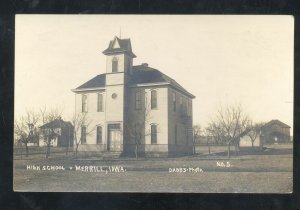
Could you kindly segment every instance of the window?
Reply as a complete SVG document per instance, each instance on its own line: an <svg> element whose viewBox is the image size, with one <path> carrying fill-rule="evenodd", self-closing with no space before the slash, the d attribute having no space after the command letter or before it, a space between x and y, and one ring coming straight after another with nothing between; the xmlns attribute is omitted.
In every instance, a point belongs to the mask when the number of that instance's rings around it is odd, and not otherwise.
<svg viewBox="0 0 300 210"><path fill-rule="evenodd" d="M183 99L181 95L180 97L180 111L182 114L183 110Z"/></svg>
<svg viewBox="0 0 300 210"><path fill-rule="evenodd" d="M97 109L98 112L103 112L103 94L98 94Z"/></svg>
<svg viewBox="0 0 300 210"><path fill-rule="evenodd" d="M118 72L118 60L115 56L112 60L112 72Z"/></svg>
<svg viewBox="0 0 300 210"><path fill-rule="evenodd" d="M151 93L151 109L156 109L157 107L157 91L156 90L152 90Z"/></svg>
<svg viewBox="0 0 300 210"><path fill-rule="evenodd" d="M157 144L157 125L152 124L151 127L151 144Z"/></svg>
<svg viewBox="0 0 300 210"><path fill-rule="evenodd" d="M183 105L184 111L184 115L187 115L187 101L185 97L184 99L183 103L184 101Z"/></svg>
<svg viewBox="0 0 300 210"><path fill-rule="evenodd" d="M187 128L185 129L186 139L186 145L188 145L189 141L189 129Z"/></svg>
<svg viewBox="0 0 300 210"><path fill-rule="evenodd" d="M176 94L174 91L172 95L173 95L173 111L176 112Z"/></svg>
<svg viewBox="0 0 300 210"><path fill-rule="evenodd" d="M86 128L87 127L83 126L81 128L81 144L85 144L86 142Z"/></svg>
<svg viewBox="0 0 300 210"><path fill-rule="evenodd" d="M135 109L137 109L137 110L141 109L141 92L140 91L136 91L135 96Z"/></svg>
<svg viewBox="0 0 300 210"><path fill-rule="evenodd" d="M102 144L102 127L101 126L97 126L97 144Z"/></svg>
<svg viewBox="0 0 300 210"><path fill-rule="evenodd" d="M131 62L132 61L128 60L127 65L127 71L130 72L131 68Z"/></svg>
<svg viewBox="0 0 300 210"><path fill-rule="evenodd" d="M135 143L140 143L141 137L141 132L140 134L141 131L139 127L139 126L138 122L136 125L135 123L134 131L134 135Z"/></svg>
<svg viewBox="0 0 300 210"><path fill-rule="evenodd" d="M121 128L120 124L109 124L108 127L109 130L120 130Z"/></svg>
<svg viewBox="0 0 300 210"><path fill-rule="evenodd" d="M188 102L188 116L192 116L192 104L190 99Z"/></svg>
<svg viewBox="0 0 300 210"><path fill-rule="evenodd" d="M87 95L82 95L82 112L87 112Z"/></svg>
<svg viewBox="0 0 300 210"><path fill-rule="evenodd" d="M175 143L177 146L177 125L175 125L175 129L174 133L175 137Z"/></svg>

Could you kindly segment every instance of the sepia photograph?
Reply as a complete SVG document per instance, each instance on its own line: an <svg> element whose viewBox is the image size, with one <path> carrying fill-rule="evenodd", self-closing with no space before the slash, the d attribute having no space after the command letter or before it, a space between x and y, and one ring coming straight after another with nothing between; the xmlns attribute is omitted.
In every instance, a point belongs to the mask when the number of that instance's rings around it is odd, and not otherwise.
<svg viewBox="0 0 300 210"><path fill-rule="evenodd" d="M154 192L177 193L293 193L293 157L294 55L294 17L287 15L77 15L20 15L15 15L15 76L13 164L13 189L18 192Z"/></svg>

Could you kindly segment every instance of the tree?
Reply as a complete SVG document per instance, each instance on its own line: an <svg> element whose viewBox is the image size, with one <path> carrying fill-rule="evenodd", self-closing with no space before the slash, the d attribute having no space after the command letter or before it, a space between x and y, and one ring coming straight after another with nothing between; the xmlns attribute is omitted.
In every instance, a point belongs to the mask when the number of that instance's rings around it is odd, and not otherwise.
<svg viewBox="0 0 300 210"><path fill-rule="evenodd" d="M78 155L78 151L79 145L83 143L82 138L83 138L82 131L82 127L85 127L86 129L86 136L90 135L95 129L95 127L90 128L91 122L87 117L87 113L83 112L85 113L80 113L74 114L72 119L72 123L74 130L74 139L73 137L75 144L75 159L77 160Z"/></svg>
<svg viewBox="0 0 300 210"><path fill-rule="evenodd" d="M253 123L252 120L249 124L249 132L247 134L251 140L252 148L254 147L254 143L258 136L260 135L262 126L263 126L263 123Z"/></svg>
<svg viewBox="0 0 300 210"><path fill-rule="evenodd" d="M136 118L127 120L126 124L124 125L127 134L130 139L133 139L134 145L134 151L136 159L138 159L139 147L142 143L142 142L146 137L151 135L151 131L150 130L146 130L146 126L149 124L151 117L150 112L151 114L151 105L148 101L146 97L145 99L145 103L141 104L141 108L137 111L140 113L138 113Z"/></svg>
<svg viewBox="0 0 300 210"><path fill-rule="evenodd" d="M247 115L243 112L241 105L227 105L229 106L219 108L215 117L212 121L209 126L210 132L217 138L223 142L227 144L228 150L228 158L230 158L230 148L231 144L235 145L235 150L237 155L240 137L244 136L249 130L249 119Z"/></svg>
<svg viewBox="0 0 300 210"><path fill-rule="evenodd" d="M18 120L16 120L14 126L14 130L15 136L18 142L20 142L25 145L26 151L26 157L28 157L28 143L34 143L38 142L39 138L39 133L37 128L37 124L39 119L38 115L34 112L32 111L27 111L27 113Z"/></svg>
<svg viewBox="0 0 300 210"><path fill-rule="evenodd" d="M193 126L193 154L197 153L196 152L195 149L196 139L197 139L201 136L202 130L200 125L198 124L197 124Z"/></svg>
<svg viewBox="0 0 300 210"><path fill-rule="evenodd" d="M206 142L208 149L208 150L209 155L211 151L211 147L210 143L212 138L212 134L210 128L208 127L206 127L203 132L205 137L206 137Z"/></svg>
<svg viewBox="0 0 300 210"><path fill-rule="evenodd" d="M45 128L41 129L41 133L43 137L44 141L44 142L46 145L46 156L44 157L48 158L50 155L50 148L52 141L58 137L60 135L58 131L57 130L56 126L49 124L49 123L55 121L53 120L61 119L61 116L62 112L60 109L56 108L48 110L46 109L48 108L44 107L40 109L41 121L41 122L43 125L47 124L49 125Z"/></svg>

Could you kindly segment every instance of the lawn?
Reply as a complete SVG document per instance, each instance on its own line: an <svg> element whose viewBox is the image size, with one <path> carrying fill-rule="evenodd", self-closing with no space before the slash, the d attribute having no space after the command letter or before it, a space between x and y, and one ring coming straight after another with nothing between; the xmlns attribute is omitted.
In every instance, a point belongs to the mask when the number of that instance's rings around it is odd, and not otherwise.
<svg viewBox="0 0 300 210"><path fill-rule="evenodd" d="M250 192L261 193L285 193L292 192L292 146L277 146L263 152L254 154L240 153L240 156L233 156L231 160L226 159L226 155L221 153L174 158L154 158L148 159L142 158L138 160L130 159L110 160L75 160L70 156L61 156L53 157L47 160L41 157L40 158L21 160L14 160L14 190L19 191L66 191L111 192L205 192L209 193L224 192L239 192L246 193ZM27 170L27 165L41 166L63 166L65 170L50 171L46 170ZM83 166L83 168L93 166L102 167L102 172L78 170L76 172L75 166ZM125 171L115 172L109 171L115 166L122 166Z"/></svg>

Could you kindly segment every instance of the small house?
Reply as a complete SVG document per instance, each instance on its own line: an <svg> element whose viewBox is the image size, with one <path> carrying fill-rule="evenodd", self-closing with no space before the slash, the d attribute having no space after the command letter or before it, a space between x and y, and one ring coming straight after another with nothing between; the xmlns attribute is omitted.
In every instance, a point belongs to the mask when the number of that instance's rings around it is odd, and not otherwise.
<svg viewBox="0 0 300 210"><path fill-rule="evenodd" d="M58 147L73 147L73 134L74 130L72 125L71 122L64 121L60 118L59 118L52 121L41 126L40 125L40 129L43 131L40 133L47 132L53 132L57 134L55 139L51 141L51 146ZM39 146L46 146L45 140L43 136L42 136L39 141Z"/></svg>

